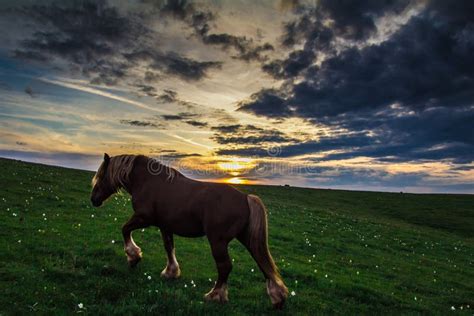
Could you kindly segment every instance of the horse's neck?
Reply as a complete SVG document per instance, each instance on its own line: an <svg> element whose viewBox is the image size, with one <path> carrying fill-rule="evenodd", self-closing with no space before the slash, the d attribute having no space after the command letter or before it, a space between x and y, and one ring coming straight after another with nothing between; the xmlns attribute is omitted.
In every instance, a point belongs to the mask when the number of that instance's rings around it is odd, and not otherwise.
<svg viewBox="0 0 474 316"><path fill-rule="evenodd" d="M155 172L153 168L149 164L149 160L150 158L145 159L137 159L133 168L130 174L128 183L127 184L127 188L123 188L131 194L137 191L143 184L148 182L147 180L151 177L162 180L154 182L154 185L160 185L160 183L164 185L171 183L179 176L179 172L172 168L160 163L159 170ZM157 166L154 167L158 168Z"/></svg>
<svg viewBox="0 0 474 316"><path fill-rule="evenodd" d="M138 191L142 184L146 182L151 175L148 169L148 159L143 159L137 158L134 163L134 166L130 172L126 186L124 188L129 194L133 195L133 191L134 192Z"/></svg>

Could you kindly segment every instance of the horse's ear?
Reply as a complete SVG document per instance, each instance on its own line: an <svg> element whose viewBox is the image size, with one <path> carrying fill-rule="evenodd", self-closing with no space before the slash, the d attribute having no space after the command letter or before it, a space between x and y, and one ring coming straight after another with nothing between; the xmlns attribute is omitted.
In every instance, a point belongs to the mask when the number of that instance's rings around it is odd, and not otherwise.
<svg viewBox="0 0 474 316"><path fill-rule="evenodd" d="M105 162L109 162L110 158L110 156L106 153L104 153L104 160Z"/></svg>

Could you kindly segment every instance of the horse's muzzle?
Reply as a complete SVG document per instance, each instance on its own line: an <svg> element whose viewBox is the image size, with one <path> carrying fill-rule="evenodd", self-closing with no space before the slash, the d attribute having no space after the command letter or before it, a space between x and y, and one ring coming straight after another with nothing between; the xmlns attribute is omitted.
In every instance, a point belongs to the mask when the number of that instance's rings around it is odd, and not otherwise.
<svg viewBox="0 0 474 316"><path fill-rule="evenodd" d="M102 201L92 198L91 197L91 202L94 207L100 207L102 205Z"/></svg>

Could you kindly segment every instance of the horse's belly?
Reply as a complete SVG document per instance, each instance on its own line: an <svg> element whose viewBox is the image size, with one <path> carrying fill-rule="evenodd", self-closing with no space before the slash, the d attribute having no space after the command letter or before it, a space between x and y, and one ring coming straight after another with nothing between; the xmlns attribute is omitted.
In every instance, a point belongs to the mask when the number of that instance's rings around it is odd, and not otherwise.
<svg viewBox="0 0 474 316"><path fill-rule="evenodd" d="M164 228L163 229L179 236L186 237L200 237L205 235L204 230L202 225L199 221L195 221L190 219L181 218L176 220L170 219L161 223L160 224L160 228Z"/></svg>
<svg viewBox="0 0 474 316"><path fill-rule="evenodd" d="M174 234L175 234L182 237L192 238L201 237L205 236L205 233L201 231L202 232L174 232Z"/></svg>

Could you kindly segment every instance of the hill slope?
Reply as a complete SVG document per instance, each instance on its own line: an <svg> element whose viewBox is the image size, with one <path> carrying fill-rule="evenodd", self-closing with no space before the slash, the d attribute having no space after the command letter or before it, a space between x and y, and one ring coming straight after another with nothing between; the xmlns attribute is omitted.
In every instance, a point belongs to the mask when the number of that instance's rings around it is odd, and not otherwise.
<svg viewBox="0 0 474 316"><path fill-rule="evenodd" d="M1 176L0 181L0 314L27 313L32 311L61 314L82 311L95 313L252 314L272 313L271 305L265 291L264 280L250 256L237 241L232 242L230 251L234 266L229 285L230 303L224 306L204 303L201 296L211 288L216 275L208 244L204 238L194 239L176 238L177 256L182 268L182 278L176 281L162 281L159 275L166 261L158 229L152 228L135 232L133 236L144 252L144 259L135 270L128 270L121 240L121 226L131 214L130 198L125 194L117 195L99 209L91 208L89 201L91 172L87 172L0 159ZM326 313L350 314L391 312L445 314L453 309L471 315L474 307L474 195L420 195L319 190L264 186L238 186L241 190L259 195L267 205L269 213L271 249L290 291L295 291L283 313L292 315Z"/></svg>

